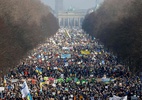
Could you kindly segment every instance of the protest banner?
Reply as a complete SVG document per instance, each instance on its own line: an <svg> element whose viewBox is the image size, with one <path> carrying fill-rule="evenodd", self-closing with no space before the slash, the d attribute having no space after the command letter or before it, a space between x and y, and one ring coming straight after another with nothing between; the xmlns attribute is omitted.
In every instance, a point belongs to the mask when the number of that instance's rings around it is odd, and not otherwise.
<svg viewBox="0 0 142 100"><path fill-rule="evenodd" d="M14 83L19 81L19 79L11 79L11 82Z"/></svg>
<svg viewBox="0 0 142 100"><path fill-rule="evenodd" d="M108 99L111 100L127 100L127 96L121 97L114 95L112 95L114 96Z"/></svg>
<svg viewBox="0 0 142 100"><path fill-rule="evenodd" d="M0 92L4 91L5 88L4 87L0 87Z"/></svg>
<svg viewBox="0 0 142 100"><path fill-rule="evenodd" d="M71 58L71 54L61 54L61 58L65 59L66 58Z"/></svg>
<svg viewBox="0 0 142 100"><path fill-rule="evenodd" d="M90 51L86 50L81 50L81 54L84 55L89 55L90 53Z"/></svg>

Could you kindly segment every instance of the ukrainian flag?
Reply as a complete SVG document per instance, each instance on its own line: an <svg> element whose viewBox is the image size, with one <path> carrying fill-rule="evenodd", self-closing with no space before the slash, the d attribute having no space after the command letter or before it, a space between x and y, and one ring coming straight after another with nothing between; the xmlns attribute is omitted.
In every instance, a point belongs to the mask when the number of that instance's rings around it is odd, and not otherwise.
<svg viewBox="0 0 142 100"><path fill-rule="evenodd" d="M36 71L40 76L42 73L42 68L38 68L37 66Z"/></svg>
<svg viewBox="0 0 142 100"><path fill-rule="evenodd" d="M27 100L33 100L31 95L30 92L27 96Z"/></svg>

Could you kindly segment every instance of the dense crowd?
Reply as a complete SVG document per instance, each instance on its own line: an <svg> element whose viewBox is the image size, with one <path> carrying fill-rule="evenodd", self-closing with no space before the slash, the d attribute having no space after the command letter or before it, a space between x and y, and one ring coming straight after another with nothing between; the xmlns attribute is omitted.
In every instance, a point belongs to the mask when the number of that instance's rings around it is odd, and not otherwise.
<svg viewBox="0 0 142 100"><path fill-rule="evenodd" d="M8 100L21 100L22 96L20 91L21 89L21 85L23 84L23 80L26 80L30 93L34 100L108 100L115 95L119 97L123 97L127 96L127 100L131 100L131 97L135 97L139 100L142 100L142 83L139 77L131 74L128 67L121 65L117 62L117 57L111 53L104 49L103 45L96 39L91 37L87 34L81 30L68 30L60 29L55 36L48 39L44 44L40 44L39 46L29 53L29 56L22 61L19 65L13 69L10 69L8 74L1 78L0 82L4 89L0 94L3 99Z"/></svg>

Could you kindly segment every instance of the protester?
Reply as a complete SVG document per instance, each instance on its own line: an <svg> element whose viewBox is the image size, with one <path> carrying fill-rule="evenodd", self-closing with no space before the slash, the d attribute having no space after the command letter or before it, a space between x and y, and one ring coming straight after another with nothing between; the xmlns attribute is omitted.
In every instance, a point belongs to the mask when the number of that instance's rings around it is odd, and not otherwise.
<svg viewBox="0 0 142 100"><path fill-rule="evenodd" d="M130 70L124 66L120 65L117 61L117 57L105 50L102 44L96 39L91 37L87 34L81 30L60 29L55 36L48 39L44 44L40 44L39 46L29 53L28 57L23 60L19 65L12 70L6 75L5 75L3 81L1 78L0 82L4 84L0 86L4 87L1 93L1 97L6 100L22 100L21 88L23 81L21 80L25 80L28 86L31 97L35 100L108 100L114 98L118 98L118 100L131 100L132 97L136 97L138 100L142 100L142 83L139 77L134 75L132 76Z"/></svg>

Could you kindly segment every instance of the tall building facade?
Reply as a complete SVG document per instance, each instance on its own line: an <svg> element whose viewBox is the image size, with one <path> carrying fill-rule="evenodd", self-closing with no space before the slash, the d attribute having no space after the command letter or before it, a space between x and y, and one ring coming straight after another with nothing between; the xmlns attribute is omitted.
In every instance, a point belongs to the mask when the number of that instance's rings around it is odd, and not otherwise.
<svg viewBox="0 0 142 100"><path fill-rule="evenodd" d="M57 13L64 10L63 1L64 0L55 0L55 12Z"/></svg>

